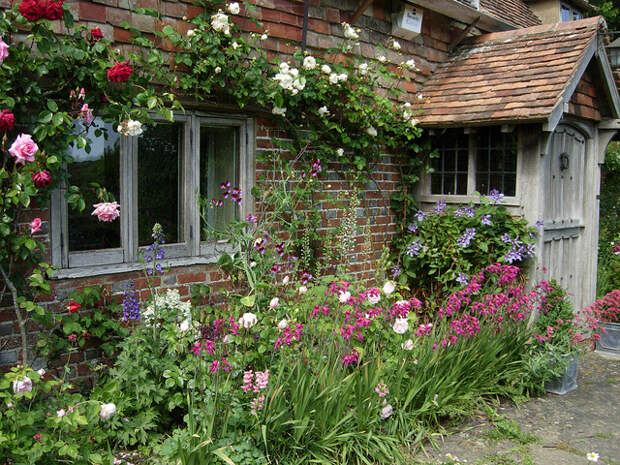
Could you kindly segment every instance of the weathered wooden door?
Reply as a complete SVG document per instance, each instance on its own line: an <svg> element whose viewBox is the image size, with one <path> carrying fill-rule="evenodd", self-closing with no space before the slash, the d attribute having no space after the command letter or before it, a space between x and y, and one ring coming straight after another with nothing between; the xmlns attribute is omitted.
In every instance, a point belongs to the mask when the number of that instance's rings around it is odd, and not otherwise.
<svg viewBox="0 0 620 465"><path fill-rule="evenodd" d="M583 244L584 220L584 188L586 161L586 138L582 133L567 125L559 125L552 135L550 150L543 163L544 177L544 222L542 264L547 270L546 277L555 278L570 294L576 309L581 308L584 278L581 274L584 256Z"/></svg>

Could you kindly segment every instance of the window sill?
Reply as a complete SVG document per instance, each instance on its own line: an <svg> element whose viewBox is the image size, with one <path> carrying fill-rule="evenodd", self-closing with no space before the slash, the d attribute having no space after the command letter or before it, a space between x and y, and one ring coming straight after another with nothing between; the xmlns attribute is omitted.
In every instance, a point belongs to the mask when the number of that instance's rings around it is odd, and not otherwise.
<svg viewBox="0 0 620 465"><path fill-rule="evenodd" d="M424 194L416 196L420 202L435 203L441 200L445 200L447 204L469 204L467 203L481 204L480 197L476 195L454 195ZM521 205L519 199L514 196L509 197L507 195L500 204L507 207L520 207Z"/></svg>
<svg viewBox="0 0 620 465"><path fill-rule="evenodd" d="M84 278L105 275L125 273L143 270L144 266L143 262L136 262L132 263L125 263L106 265L87 266L71 268L57 269L52 279L55 280ZM216 251L215 244L209 244L206 246L206 254L199 256L194 256L165 259L161 262L164 268L174 268L195 265L217 263L222 253L232 253L232 247L227 245L221 246ZM203 244L203 252L205 247Z"/></svg>

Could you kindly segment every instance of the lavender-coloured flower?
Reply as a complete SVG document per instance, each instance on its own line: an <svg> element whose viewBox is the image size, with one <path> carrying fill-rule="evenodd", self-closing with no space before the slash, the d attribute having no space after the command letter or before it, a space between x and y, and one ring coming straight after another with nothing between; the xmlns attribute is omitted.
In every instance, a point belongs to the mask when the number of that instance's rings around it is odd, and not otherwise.
<svg viewBox="0 0 620 465"><path fill-rule="evenodd" d="M460 271L456 281L462 284L467 285L469 282L469 277L463 273L461 272Z"/></svg>
<svg viewBox="0 0 620 465"><path fill-rule="evenodd" d="M481 215L481 223L484 225L492 225L491 218L491 214Z"/></svg>
<svg viewBox="0 0 620 465"><path fill-rule="evenodd" d="M516 261L520 261L524 258L521 254L519 249L512 248L511 250L507 252L504 258L506 262L511 264Z"/></svg>
<svg viewBox="0 0 620 465"><path fill-rule="evenodd" d="M504 233L501 237L501 240L505 243L510 243L511 241L511 239L508 233Z"/></svg>
<svg viewBox="0 0 620 465"><path fill-rule="evenodd" d="M489 199L491 203L498 204L502 203L503 199L504 199L504 195L497 190L495 189L494 189L489 192L488 200Z"/></svg>
<svg viewBox="0 0 620 465"><path fill-rule="evenodd" d="M249 213L246 217L246 221L252 224L256 223L258 220L257 216L250 214Z"/></svg>
<svg viewBox="0 0 620 465"><path fill-rule="evenodd" d="M306 271L305 270L302 274L301 283L305 285L306 284L307 284L313 279L313 275L310 273Z"/></svg>
<svg viewBox="0 0 620 465"><path fill-rule="evenodd" d="M420 227L416 224L418 223L410 223L407 228L409 232L415 233L419 228Z"/></svg>
<svg viewBox="0 0 620 465"><path fill-rule="evenodd" d="M433 210L435 214L439 215L440 214L445 210L446 206L447 205L445 200L440 200L442 201L437 202Z"/></svg>
<svg viewBox="0 0 620 465"><path fill-rule="evenodd" d="M535 224L536 228L540 231L543 229L544 225L544 221L542 220L537 220Z"/></svg>
<svg viewBox="0 0 620 465"><path fill-rule="evenodd" d="M423 211L419 210L414 216L417 220L418 222L422 222L426 216L426 215Z"/></svg>
<svg viewBox="0 0 620 465"><path fill-rule="evenodd" d="M392 277L395 278L396 278L401 275L402 271L401 270L398 266L395 266L391 268Z"/></svg>
<svg viewBox="0 0 620 465"><path fill-rule="evenodd" d="M122 298L123 318L124 321L132 320L139 321L140 319L140 310L139 303L136 292L134 288L134 283L132 280L125 290Z"/></svg>
<svg viewBox="0 0 620 465"><path fill-rule="evenodd" d="M457 217L467 216L468 217L473 217L474 215L474 211L473 207L460 207L455 211L454 216Z"/></svg>
<svg viewBox="0 0 620 465"><path fill-rule="evenodd" d="M475 237L476 233L476 229L474 228L467 228L464 234L458 239L457 243L460 247L464 248L468 247L472 239Z"/></svg>
<svg viewBox="0 0 620 465"><path fill-rule="evenodd" d="M407 248L406 254L410 257L412 257L417 256L422 248L422 244L418 241L413 241Z"/></svg>

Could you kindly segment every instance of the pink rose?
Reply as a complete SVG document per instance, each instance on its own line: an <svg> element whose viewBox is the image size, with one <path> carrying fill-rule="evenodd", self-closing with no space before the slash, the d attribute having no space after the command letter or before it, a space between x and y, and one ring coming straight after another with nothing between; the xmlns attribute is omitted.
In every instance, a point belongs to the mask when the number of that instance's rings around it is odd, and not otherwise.
<svg viewBox="0 0 620 465"><path fill-rule="evenodd" d="M85 123L88 125L90 124L93 118L93 113L92 108L91 110L86 102L81 108L80 113L81 116L85 119Z"/></svg>
<svg viewBox="0 0 620 465"><path fill-rule="evenodd" d="M34 218L30 224L30 230L31 234L35 234L37 232L41 231L41 226L42 222L40 218Z"/></svg>
<svg viewBox="0 0 620 465"><path fill-rule="evenodd" d="M4 61L8 56L8 52L9 46L3 41L1 37L0 38L0 62Z"/></svg>
<svg viewBox="0 0 620 465"><path fill-rule="evenodd" d="M28 134L20 134L15 140L9 149L9 153L16 158L16 163L20 163L23 164L27 161L31 162L34 161L34 156L37 152L39 148L36 143L32 140L32 136Z"/></svg>
<svg viewBox="0 0 620 465"><path fill-rule="evenodd" d="M110 222L114 220L120 216L119 210L120 206L117 202L106 202L102 203L95 204L92 206L96 209L91 214L97 216L98 220L105 222Z"/></svg>
<svg viewBox="0 0 620 465"><path fill-rule="evenodd" d="M47 187L52 184L52 179L51 174L48 170L44 170L32 174L33 184L34 182L35 187L39 188L43 188Z"/></svg>

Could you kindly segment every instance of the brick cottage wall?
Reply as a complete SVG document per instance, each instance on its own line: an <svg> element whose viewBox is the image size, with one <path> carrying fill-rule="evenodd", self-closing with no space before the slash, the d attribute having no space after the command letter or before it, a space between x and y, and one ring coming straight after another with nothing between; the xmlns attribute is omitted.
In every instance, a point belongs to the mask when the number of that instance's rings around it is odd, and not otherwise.
<svg viewBox="0 0 620 465"><path fill-rule="evenodd" d="M387 0L377 0L354 25L362 29L357 52L372 60L383 54L394 66L413 57L420 72L408 74L412 82L400 81L403 88L412 94L410 100L415 102L415 93L437 63L446 59L449 44L459 32L447 18L428 10L424 11L423 33L412 41L398 39L402 47L402 56L387 48L391 30ZM192 26L182 18L192 18L201 11L189 1L121 0L67 1L74 16L92 27L99 27L106 38L113 38L121 49L129 46L130 33L121 27L123 21L148 34L169 24L183 34ZM356 211L356 221L362 230L355 236L353 254L349 257L350 271L361 279L372 279L375 266L383 246L388 243L396 231L396 220L389 208L389 196L397 189L401 162L397 155L385 155L372 169L372 180L361 195L362 203ZM251 0L256 6L256 11L250 14L263 23L270 36L263 44L271 58L289 59L302 38L303 2L286 0ZM307 40L308 50L315 55L343 41L341 22L349 21L360 3L356 0L310 0ZM145 281L140 271L52 281L52 293L41 298L39 303L49 311L66 312L67 297L71 292L92 285L103 285L112 298L118 299L129 282L133 280L142 297L146 298ZM214 264L171 268L159 286L178 290L182 297L189 297L191 284L208 284L216 290L227 285L226 279ZM4 371L21 360L18 326L6 295L5 302L0 302L0 369ZM89 372L88 363L96 363L101 354L93 347L71 355L71 377L85 377ZM322 189L337 194L348 189L349 185L342 177L339 164L324 166L321 183ZM272 136L278 132L269 122L258 119L256 123L256 152L269 150ZM322 202L323 229L337 227L342 221L346 212L327 202ZM31 218L42 217L44 239L48 245L49 215L48 210L31 210L20 218L25 231ZM241 15L231 18L247 32L264 32L249 20L242 6ZM131 7L145 7L160 11L161 19L132 13ZM30 344L35 342L40 328L30 322L28 333ZM256 169L257 180L268 169L258 163ZM159 42L162 49L169 50L170 44ZM0 7L8 7L9 1L0 0ZM62 26L57 22L57 32L62 32ZM36 369L43 361L39 360L34 365ZM385 47L378 50L377 43Z"/></svg>

